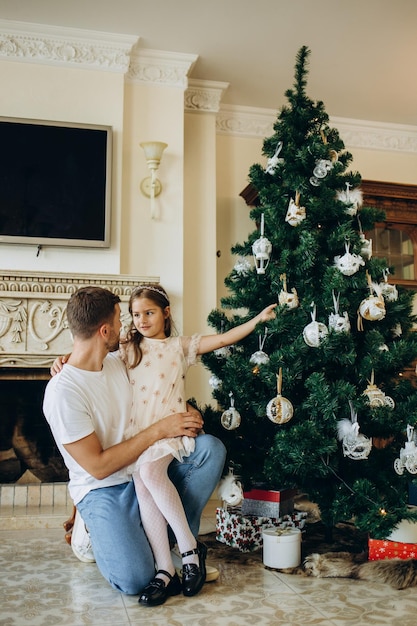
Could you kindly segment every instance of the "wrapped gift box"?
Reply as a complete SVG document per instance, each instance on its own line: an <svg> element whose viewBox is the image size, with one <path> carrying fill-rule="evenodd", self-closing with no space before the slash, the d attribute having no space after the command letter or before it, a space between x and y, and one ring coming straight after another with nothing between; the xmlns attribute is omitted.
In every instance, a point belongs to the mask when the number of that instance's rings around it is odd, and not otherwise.
<svg viewBox="0 0 417 626"><path fill-rule="evenodd" d="M263 543L262 535L264 526L274 526L283 528L290 527L304 528L307 513L301 512L283 516L280 518L273 518L262 516L251 516L243 515L241 509L237 507L229 509L219 508L216 509L216 539L221 542L238 549L242 552L249 552L257 550L261 548Z"/></svg>
<svg viewBox="0 0 417 626"><path fill-rule="evenodd" d="M264 527L263 532L263 562L265 566L276 569L295 567L299 566L301 562L301 530L298 528L285 528L281 529L274 527Z"/></svg>
<svg viewBox="0 0 417 626"><path fill-rule="evenodd" d="M385 539L385 540L368 539L368 548L369 550L368 559L372 561L377 560L391 559L398 558L402 559L417 558L417 543L407 543Z"/></svg>
<svg viewBox="0 0 417 626"><path fill-rule="evenodd" d="M262 489L253 489L244 493L244 499L242 503L242 513L245 515L254 515L274 518L278 518L283 516L292 514L294 510L294 500L297 490L293 489L270 490Z"/></svg>

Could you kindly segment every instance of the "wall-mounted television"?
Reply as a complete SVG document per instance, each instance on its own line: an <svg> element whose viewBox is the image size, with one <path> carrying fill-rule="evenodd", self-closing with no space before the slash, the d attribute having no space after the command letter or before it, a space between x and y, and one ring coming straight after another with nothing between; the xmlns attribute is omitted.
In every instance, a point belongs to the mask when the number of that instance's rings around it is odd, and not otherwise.
<svg viewBox="0 0 417 626"><path fill-rule="evenodd" d="M14 118L0 117L0 244L30 244L38 246L69 246L95 248L106 248L110 246L112 140L112 130L109 126Z"/></svg>

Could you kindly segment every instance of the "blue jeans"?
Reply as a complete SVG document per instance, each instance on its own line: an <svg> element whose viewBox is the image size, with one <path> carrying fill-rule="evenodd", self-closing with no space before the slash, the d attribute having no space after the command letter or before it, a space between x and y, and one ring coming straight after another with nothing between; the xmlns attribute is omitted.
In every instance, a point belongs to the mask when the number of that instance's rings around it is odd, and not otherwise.
<svg viewBox="0 0 417 626"><path fill-rule="evenodd" d="M142 526L133 481L124 484L92 490L76 505L89 531L96 563L101 573L112 587L126 594L138 594L155 575L155 565L151 549ZM169 468L169 474L179 493L193 534L197 536L202 512L221 476L225 460L226 451L222 442L213 436L204 434L196 438L195 451L181 463L174 459Z"/></svg>

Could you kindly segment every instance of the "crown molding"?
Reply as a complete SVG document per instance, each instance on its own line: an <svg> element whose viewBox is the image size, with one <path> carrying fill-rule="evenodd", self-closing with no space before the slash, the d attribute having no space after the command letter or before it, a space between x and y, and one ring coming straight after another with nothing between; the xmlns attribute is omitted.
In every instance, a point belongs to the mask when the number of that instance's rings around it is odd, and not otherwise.
<svg viewBox="0 0 417 626"><path fill-rule="evenodd" d="M66 28L37 24L4 20L0 20L0 59L13 61L37 63L70 67L79 67L85 69L99 69L104 71L125 73L129 66L131 48L139 41L137 36L91 31L82 29Z"/></svg>
<svg viewBox="0 0 417 626"><path fill-rule="evenodd" d="M274 133L273 126L277 116L277 111L272 109L268 109L231 105L222 105L217 116L216 125L217 134L228 134L247 137L258 137L263 138Z"/></svg>
<svg viewBox="0 0 417 626"><path fill-rule="evenodd" d="M331 117L330 122L337 130L348 149L359 148L407 153L417 153L417 126L412 126L335 117ZM226 105L222 105L217 116L216 129L218 134L228 134L245 137L255 137L264 138L274 133L273 127L278 115L276 110Z"/></svg>
<svg viewBox="0 0 417 626"><path fill-rule="evenodd" d="M218 113L220 109L220 103L224 93L229 86L229 83L223 82L218 82L194 79L190 79L188 83L188 87L185 92L184 102L185 110L188 112L201 112Z"/></svg>
<svg viewBox="0 0 417 626"><path fill-rule="evenodd" d="M188 84L188 75L194 66L198 58L198 55L163 51L147 49L136 48L132 51L129 69L126 77L128 81L133 82L152 83L158 85L169 86L186 89Z"/></svg>
<svg viewBox="0 0 417 626"><path fill-rule="evenodd" d="M354 148L361 148L408 153L417 153L417 126L375 122L334 117L329 119L338 130L342 139L346 146Z"/></svg>

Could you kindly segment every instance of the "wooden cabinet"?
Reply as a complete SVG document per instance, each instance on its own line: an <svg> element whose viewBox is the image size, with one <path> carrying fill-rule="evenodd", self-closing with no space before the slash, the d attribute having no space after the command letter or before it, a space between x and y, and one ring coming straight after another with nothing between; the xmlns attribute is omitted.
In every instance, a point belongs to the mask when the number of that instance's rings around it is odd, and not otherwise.
<svg viewBox="0 0 417 626"><path fill-rule="evenodd" d="M363 194L363 205L380 208L385 212L386 218L384 222L375 225L375 231L366 234L373 240L374 256L384 256L396 269L394 275L390 277L390 281L411 288L417 288L417 185L362 180L361 187ZM248 206L258 206L258 195L255 188L250 183L240 194Z"/></svg>

